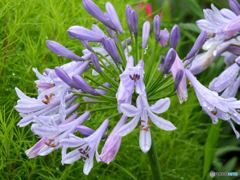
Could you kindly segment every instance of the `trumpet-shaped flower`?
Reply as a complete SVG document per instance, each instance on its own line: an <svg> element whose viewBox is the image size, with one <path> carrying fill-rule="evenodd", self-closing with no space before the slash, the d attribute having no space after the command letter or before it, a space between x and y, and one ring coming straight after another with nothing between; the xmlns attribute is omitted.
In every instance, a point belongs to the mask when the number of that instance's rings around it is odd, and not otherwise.
<svg viewBox="0 0 240 180"><path fill-rule="evenodd" d="M150 120L159 128L167 131L171 131L176 129L176 128L171 122L164 119L156 115L156 114L160 114L168 110L168 109L170 105L170 99L168 98L161 99L159 100L154 104L150 106L148 103L147 98L145 94L140 94L142 95L139 95L136 102L137 106L136 107L132 105L128 104L121 104L120 108L124 115L128 116L129 117L133 117L133 119L132 120L121 127L118 132L120 136L125 136L131 132L138 124L140 121L140 135L139 142L141 150L145 153L148 152L151 146L151 141L150 124Z"/></svg>
<svg viewBox="0 0 240 180"><path fill-rule="evenodd" d="M32 126L32 131L36 134L42 138L31 148L26 151L26 153L29 158L33 158L37 156L44 156L61 147L59 143L60 140L67 137L76 130L76 128L86 120L88 119L90 113L89 112L85 112L84 114L79 117L75 119L70 121L68 120L59 122L58 119L60 117L54 116L46 116L38 117L37 116L36 121Z"/></svg>
<svg viewBox="0 0 240 180"><path fill-rule="evenodd" d="M61 140L60 143L63 147L62 152L62 164L71 164L80 159L82 159L85 161L84 166L83 172L87 175L93 167L94 155L95 153L98 161L98 147L106 129L108 125L108 120L105 120L102 124L94 133L89 136L85 138L81 138L74 135L70 135L70 136L66 138ZM68 147L69 148L75 148L71 152L67 152Z"/></svg>
<svg viewBox="0 0 240 180"><path fill-rule="evenodd" d="M238 124L240 124L240 116L239 111L240 105L240 101L238 101L234 98L226 98L226 99L220 96L215 92L210 90L201 84L188 69L185 72L187 77L194 89L200 104L205 112L209 115L213 122L213 123L217 123L219 118L228 122L229 122L232 128L235 133L237 138L239 138L239 134L235 128L232 121L233 121Z"/></svg>
<svg viewBox="0 0 240 180"><path fill-rule="evenodd" d="M116 95L118 102L118 104L125 103L131 103L132 95L134 92L134 88L136 85L136 92L139 94L141 94L145 92L145 86L143 81L144 71L144 64L141 60L137 66L134 66L134 61L132 57L131 56L128 60L126 67L126 68L122 74L120 76L120 84Z"/></svg>
<svg viewBox="0 0 240 180"><path fill-rule="evenodd" d="M239 62L240 64L240 60L239 58L236 62L224 70L218 77L213 79L209 86L210 89L219 93L223 91L235 82L238 76L240 69Z"/></svg>
<svg viewBox="0 0 240 180"><path fill-rule="evenodd" d="M233 36L237 34L240 29L240 16L237 16L235 13L228 9L223 9L221 10L217 9L212 3L211 8L212 9L205 9L204 11L204 15L205 19L204 19L197 21L197 24L202 31L206 31L206 32L218 35L219 37L223 37L225 39Z"/></svg>

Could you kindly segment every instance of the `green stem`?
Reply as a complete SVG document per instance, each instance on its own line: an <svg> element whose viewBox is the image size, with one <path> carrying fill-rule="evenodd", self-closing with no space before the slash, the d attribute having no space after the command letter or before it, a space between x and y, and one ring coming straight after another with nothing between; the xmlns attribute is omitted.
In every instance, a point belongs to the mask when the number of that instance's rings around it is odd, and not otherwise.
<svg viewBox="0 0 240 180"><path fill-rule="evenodd" d="M148 154L148 157L150 162L152 173L153 180L161 180L162 178L160 168L159 162L157 158L158 158L157 153L155 149L154 143L152 141L152 145L150 151L146 154Z"/></svg>

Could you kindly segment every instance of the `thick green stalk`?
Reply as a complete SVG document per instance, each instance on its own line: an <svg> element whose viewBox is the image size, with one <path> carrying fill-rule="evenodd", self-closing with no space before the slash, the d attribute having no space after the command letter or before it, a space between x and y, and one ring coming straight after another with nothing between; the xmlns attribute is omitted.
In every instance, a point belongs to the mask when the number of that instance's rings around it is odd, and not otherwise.
<svg viewBox="0 0 240 180"><path fill-rule="evenodd" d="M155 149L154 143L152 141L152 145L150 151L146 154L148 154L148 156L150 163L152 172L152 176L153 180L161 180L162 178L161 174L160 167L158 159L157 153Z"/></svg>

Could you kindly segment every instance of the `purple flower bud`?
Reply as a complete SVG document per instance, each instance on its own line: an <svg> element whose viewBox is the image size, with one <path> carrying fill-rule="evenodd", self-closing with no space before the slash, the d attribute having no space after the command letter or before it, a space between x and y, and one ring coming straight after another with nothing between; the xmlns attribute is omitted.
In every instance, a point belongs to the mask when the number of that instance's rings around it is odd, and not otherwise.
<svg viewBox="0 0 240 180"><path fill-rule="evenodd" d="M188 54L187 53L186 59L190 59L194 57L198 52L199 50L203 45L206 40L207 36L207 33L204 31L202 31L199 35L192 48Z"/></svg>
<svg viewBox="0 0 240 180"><path fill-rule="evenodd" d="M99 73L102 71L100 65L98 58L93 52L91 55L91 57L92 63L96 71Z"/></svg>
<svg viewBox="0 0 240 180"><path fill-rule="evenodd" d="M105 37L105 34L104 33L97 25L93 24L92 27L92 31L93 31L103 37Z"/></svg>
<svg viewBox="0 0 240 180"><path fill-rule="evenodd" d="M118 17L118 16L115 9L111 3L109 2L107 2L105 7L106 7L107 12L108 16L113 24L114 26L114 30L115 28L118 32L122 33L123 31L123 29Z"/></svg>
<svg viewBox="0 0 240 180"><path fill-rule="evenodd" d="M153 22L154 30L155 40L158 41L160 40L159 33L160 35L160 24L161 24L159 15L156 15L154 18Z"/></svg>
<svg viewBox="0 0 240 180"><path fill-rule="evenodd" d="M88 70L89 66L89 61L86 61L84 62L80 65L79 66L75 73L75 74L79 74L79 75L83 73Z"/></svg>
<svg viewBox="0 0 240 180"><path fill-rule="evenodd" d="M81 60L85 60L83 59L74 53L73 52L62 45L54 41L48 40L46 42L47 48L53 52L54 53L58 55L66 58L70 58L70 59L78 61Z"/></svg>
<svg viewBox="0 0 240 180"><path fill-rule="evenodd" d="M183 78L184 74L183 70L179 70L176 75L174 82L174 83L175 90L177 90L179 86L179 85L181 82Z"/></svg>
<svg viewBox="0 0 240 180"><path fill-rule="evenodd" d="M144 50L147 46L148 41L150 32L150 22L148 21L146 21L143 26L142 39L142 47Z"/></svg>
<svg viewBox="0 0 240 180"><path fill-rule="evenodd" d="M117 14L113 6L109 3L106 4L106 7L107 13L105 13L91 0L83 0L83 4L85 8L88 12L90 14L95 18L100 21L105 25L110 28L117 31L122 32L122 28L120 22L119 22Z"/></svg>
<svg viewBox="0 0 240 180"><path fill-rule="evenodd" d="M88 12L90 14L97 19L102 22L106 23L106 22L108 19L106 15L107 14L104 14L100 8L91 0L82 0L83 4L85 8Z"/></svg>
<svg viewBox="0 0 240 180"><path fill-rule="evenodd" d="M168 43L169 37L169 33L167 29L163 29L165 30L160 30L159 37L159 41L162 47L165 47Z"/></svg>
<svg viewBox="0 0 240 180"><path fill-rule="evenodd" d="M138 17L136 11L131 8L131 6L127 5L126 10L127 23L130 31L132 33L135 35L137 34L138 30Z"/></svg>
<svg viewBox="0 0 240 180"><path fill-rule="evenodd" d="M104 37L102 33L96 33L96 31L93 31L85 28L81 26L73 26L69 28L68 31L67 31L72 38L76 38L82 41L99 42L101 41L103 37Z"/></svg>
<svg viewBox="0 0 240 180"><path fill-rule="evenodd" d="M97 95L97 91L96 93L95 89L92 88L82 77L78 75L74 75L72 78L73 82L74 82L77 89L80 89L85 92L93 95Z"/></svg>
<svg viewBox="0 0 240 180"><path fill-rule="evenodd" d="M237 0L228 0L229 4L229 6L233 12L237 14L238 15L240 15L240 5Z"/></svg>
<svg viewBox="0 0 240 180"><path fill-rule="evenodd" d="M76 129L78 131L84 136L86 137L89 136L95 132L94 130L88 127L83 125L79 125Z"/></svg>
<svg viewBox="0 0 240 180"><path fill-rule="evenodd" d="M163 72L164 74L168 74L176 58L176 52L172 47L168 52L165 59L164 60L163 68L164 68Z"/></svg>
<svg viewBox="0 0 240 180"><path fill-rule="evenodd" d="M104 37L102 42L105 49L109 54L111 56L115 63L119 63L121 61L121 57L120 56L116 45L113 39Z"/></svg>
<svg viewBox="0 0 240 180"><path fill-rule="evenodd" d="M74 87L74 84L72 80L69 76L64 70L59 67L57 68L55 68L55 72L56 74L60 79L71 87Z"/></svg>
<svg viewBox="0 0 240 180"><path fill-rule="evenodd" d="M176 24L172 29L170 39L170 47L174 49L176 49L178 43L180 38L180 30L178 26Z"/></svg>

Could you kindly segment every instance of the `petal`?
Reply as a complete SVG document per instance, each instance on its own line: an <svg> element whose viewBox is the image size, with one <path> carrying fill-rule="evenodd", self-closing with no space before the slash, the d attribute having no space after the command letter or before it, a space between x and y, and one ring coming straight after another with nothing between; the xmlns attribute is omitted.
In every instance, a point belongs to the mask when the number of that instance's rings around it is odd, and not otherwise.
<svg viewBox="0 0 240 180"><path fill-rule="evenodd" d="M63 163L61 164L71 164L80 159L81 157L80 153L78 149L72 151L71 152L66 154L63 158L61 162Z"/></svg>
<svg viewBox="0 0 240 180"><path fill-rule="evenodd" d="M149 129L147 130L141 130L140 132L139 143L141 150L145 153L146 153L150 150L152 141L151 138L151 134Z"/></svg>
<svg viewBox="0 0 240 180"><path fill-rule="evenodd" d="M48 138L43 138L41 139L33 146L29 149L25 151L26 155L30 158L36 158L34 157L38 156L38 152L40 151L40 149L47 145L45 143L47 139Z"/></svg>
<svg viewBox="0 0 240 180"><path fill-rule="evenodd" d="M155 104L154 104L150 107L151 111L158 114L162 113L168 110L168 109L170 105L170 100L169 98L165 98L163 99L158 100Z"/></svg>
<svg viewBox="0 0 240 180"><path fill-rule="evenodd" d="M238 131L236 129L232 121L227 121L229 122L231 127L233 130L235 134L237 139L240 137L240 135Z"/></svg>
<svg viewBox="0 0 240 180"><path fill-rule="evenodd" d="M65 147L70 147L72 148L81 146L81 145L86 143L83 139L73 135L68 138L65 138L61 140L60 139L60 144Z"/></svg>
<svg viewBox="0 0 240 180"><path fill-rule="evenodd" d="M176 128L171 122L164 119L156 115L149 111L148 113L150 118L155 125L161 129L168 131L171 131L176 129Z"/></svg>
<svg viewBox="0 0 240 180"><path fill-rule="evenodd" d="M38 154L41 156L45 156L49 154L54 151L54 150L58 148L58 147L53 148L48 146L43 146L42 150L41 148Z"/></svg>
<svg viewBox="0 0 240 180"><path fill-rule="evenodd" d="M141 116L137 116L135 117L129 122L120 128L118 132L116 133L119 133L120 136L125 136L131 132L137 125L139 121L140 117Z"/></svg>
<svg viewBox="0 0 240 180"><path fill-rule="evenodd" d="M121 112L125 115L129 117L133 117L137 115L138 113L139 115L139 111L135 106L128 104L121 104L120 107Z"/></svg>
<svg viewBox="0 0 240 180"><path fill-rule="evenodd" d="M91 170L93 166L93 158L94 154L91 154L89 158L87 159L86 160L84 164L84 166L83 171L85 175L88 175Z"/></svg>

